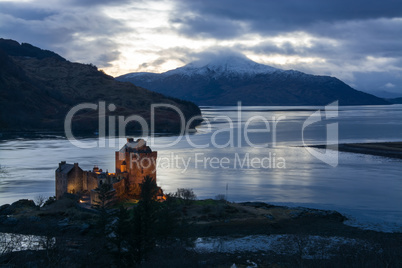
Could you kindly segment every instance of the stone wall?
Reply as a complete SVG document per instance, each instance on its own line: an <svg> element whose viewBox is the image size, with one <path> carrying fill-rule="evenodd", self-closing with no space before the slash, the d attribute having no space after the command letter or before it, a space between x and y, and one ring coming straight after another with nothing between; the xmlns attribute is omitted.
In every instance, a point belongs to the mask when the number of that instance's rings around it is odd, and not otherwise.
<svg viewBox="0 0 402 268"><path fill-rule="evenodd" d="M84 173L82 169L78 167L78 163L74 163L74 167L68 174L67 192L70 193L75 194L83 191L83 177Z"/></svg>
<svg viewBox="0 0 402 268"><path fill-rule="evenodd" d="M85 171L83 175L83 186L84 184L83 190L86 191L91 191L92 189L96 189L98 186L98 180L96 174L95 174L92 172Z"/></svg>
<svg viewBox="0 0 402 268"><path fill-rule="evenodd" d="M56 181L56 185L55 183L56 191L56 199L60 199L63 195L63 194L67 192L67 183L68 179L67 178L67 174L64 174L56 171L55 173Z"/></svg>
<svg viewBox="0 0 402 268"><path fill-rule="evenodd" d="M127 168L129 175L129 184L137 184L142 183L144 177L147 176L154 177L152 178L156 179L156 166L157 152L153 152L151 153L143 153L137 154L132 152L130 156L130 162L131 160L130 166L127 162Z"/></svg>

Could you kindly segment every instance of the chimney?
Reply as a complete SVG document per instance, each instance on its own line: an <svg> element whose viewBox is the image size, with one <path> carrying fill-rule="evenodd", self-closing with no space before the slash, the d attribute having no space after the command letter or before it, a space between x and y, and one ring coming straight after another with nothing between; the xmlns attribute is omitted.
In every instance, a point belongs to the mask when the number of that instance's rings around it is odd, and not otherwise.
<svg viewBox="0 0 402 268"><path fill-rule="evenodd" d="M74 167L78 167L78 163L74 163Z"/></svg>
<svg viewBox="0 0 402 268"><path fill-rule="evenodd" d="M59 168L61 171L61 166L67 163L65 162L67 161L61 161L59 164Z"/></svg>
<svg viewBox="0 0 402 268"><path fill-rule="evenodd" d="M127 143L130 143L134 141L134 139L132 138L127 138Z"/></svg>

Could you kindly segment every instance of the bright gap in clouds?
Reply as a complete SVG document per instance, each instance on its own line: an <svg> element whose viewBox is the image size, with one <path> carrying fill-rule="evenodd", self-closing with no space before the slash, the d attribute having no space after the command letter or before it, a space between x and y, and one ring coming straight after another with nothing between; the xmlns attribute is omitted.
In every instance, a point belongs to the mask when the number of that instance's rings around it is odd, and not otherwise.
<svg viewBox="0 0 402 268"><path fill-rule="evenodd" d="M143 2L139 4L134 4L125 7L105 8L104 13L111 17L120 20L133 29L132 33L121 35L117 37L121 54L119 60L111 62L112 66L103 69L108 73L114 76L136 71L162 72L182 66L183 62L179 59L186 56L178 48L185 48L192 51L201 51L215 44L212 39L200 40L194 40L179 35L172 30L169 14L174 8L170 2L157 2ZM175 50L178 50L175 55Z"/></svg>
<svg viewBox="0 0 402 268"><path fill-rule="evenodd" d="M262 54L258 54L251 52L250 48L266 43L271 44L280 48L290 43L295 47L301 49L312 46L312 42L319 39L305 33L300 32L272 37L265 37L255 34L247 34L236 40L225 40L221 41L213 39L193 39L178 35L171 28L167 27L169 18L167 14L171 7L166 6L157 10L151 9L152 16L144 16L146 9L138 8L126 9L121 14L120 10L108 10L108 15L115 18L119 15L119 19L126 20L135 31L131 34L119 37L121 55L118 61L112 62L112 66L104 69L107 73L115 76L131 72L143 71L154 72L163 72L180 67L197 58L188 54L189 50L193 56L210 48L220 47L224 47L235 50L239 50L251 59L259 63L270 65L280 68L287 69L298 63L324 63L326 60L318 57L310 57L295 55L285 55L267 52ZM336 42L332 40L324 40L329 44L335 46ZM150 17L154 18L151 24L145 22Z"/></svg>
<svg viewBox="0 0 402 268"><path fill-rule="evenodd" d="M286 69L289 65L297 63L309 63L317 61L323 62L323 59L312 57L304 57L296 55L281 55L277 53L264 53L264 55L257 55L254 53L248 53L247 48L253 47L265 43L270 43L278 47L290 44L295 47L310 47L312 42L317 39L306 33L299 32L272 37L266 37L255 34L246 34L234 40L218 40L210 38L189 38L179 34L171 27L175 27L170 20L170 13L174 11L174 5L170 2L156 1L158 2L143 2L129 5L122 7L110 7L104 8L103 12L109 17L120 20L133 29L132 33L127 33L117 36L119 47L121 54L118 60L112 61L110 67L103 68L106 72L114 76L132 72L144 71L153 72L162 72L180 67L194 59L188 53L195 54L214 47L225 47L240 51L253 60L260 63L273 65L277 67Z"/></svg>

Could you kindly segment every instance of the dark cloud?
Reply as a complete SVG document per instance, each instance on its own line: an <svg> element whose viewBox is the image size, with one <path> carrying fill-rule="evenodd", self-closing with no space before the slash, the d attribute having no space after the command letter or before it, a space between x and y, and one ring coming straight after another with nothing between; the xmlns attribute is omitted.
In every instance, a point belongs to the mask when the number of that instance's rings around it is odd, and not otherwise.
<svg viewBox="0 0 402 268"><path fill-rule="evenodd" d="M240 21L246 23L251 31L261 33L267 33L271 34L286 31L298 31L322 22L329 23L351 20L361 20L383 18L401 17L402 1L392 0L379 1L373 0L361 0L353 1L345 0L333 1L311 0L307 1L293 0L271 1L255 0L257 1L231 0L199 0L193 1L177 0L177 10L171 15L175 18L182 16L183 34L187 34L192 33L196 35L200 33L218 38L225 37L219 34L223 31L228 30L226 21ZM201 20L195 19L192 16L206 18L210 21L215 22L215 30L210 27L203 27L205 20ZM188 14L193 14L190 16L185 16ZM222 24L218 23L220 20Z"/></svg>
<svg viewBox="0 0 402 268"><path fill-rule="evenodd" d="M198 61L201 65L206 64L217 59L218 58L223 59L233 57L246 58L246 56L238 50L234 48L230 48L224 47L216 46L210 48L206 51L196 53L192 53L190 56L192 57L191 61Z"/></svg>
<svg viewBox="0 0 402 268"><path fill-rule="evenodd" d="M13 17L28 21L31 20L43 20L50 16L54 15L58 13L57 11L53 11L43 8L37 8L33 9L24 5L20 3L6 2L0 2L0 13L5 14L12 14Z"/></svg>
<svg viewBox="0 0 402 268"><path fill-rule="evenodd" d="M114 38L117 34L127 32L133 32L134 31L118 20L108 17L97 8L84 9L66 5L62 8L57 6L53 7L45 8L34 3L20 3L2 2L0 12L0 36L4 38L8 38L16 40L20 42L27 42L44 49L48 49L56 52L69 60L95 64L104 67L109 67L111 62L119 58L118 44Z"/></svg>
<svg viewBox="0 0 402 268"><path fill-rule="evenodd" d="M175 29L187 36L191 36L193 38L218 37L221 39L226 39L235 37L246 33L246 28L238 21L229 19L217 18L213 16L209 16L187 15L180 19L173 19L170 21L178 25Z"/></svg>
<svg viewBox="0 0 402 268"><path fill-rule="evenodd" d="M74 1L69 1L68 5L81 6L89 7L100 6L118 6L124 4L136 2L144 2L143 0L139 0L135 1L131 0L116 0L112 1L108 0L72 0ZM67 2L69 0L65 1Z"/></svg>
<svg viewBox="0 0 402 268"><path fill-rule="evenodd" d="M111 62L119 58L119 57L121 53L117 50L112 50L98 56L98 58L95 62L95 64L102 64L102 67L108 67L113 66L109 63Z"/></svg>
<svg viewBox="0 0 402 268"><path fill-rule="evenodd" d="M383 1L327 1L315 0L303 1L295 0L273 1L254 1L230 0L214 1L210 0L196 1L178 1L177 9L173 16L177 17L182 14L181 19L176 21L178 31L186 36L197 38L201 36L220 39L231 39L240 38L246 34L251 33L257 34L263 37L272 37L280 35L288 35L295 32L305 32L317 38L333 39L337 46L327 40L314 40L311 46L299 47L290 43L281 44L280 46L266 42L259 44L252 49L256 52L265 53L280 53L286 55L315 56L338 57L342 54L352 57L366 57L367 55L379 57L401 57L402 51L400 47L402 40L402 19L392 19L401 16L402 2L393 0Z"/></svg>

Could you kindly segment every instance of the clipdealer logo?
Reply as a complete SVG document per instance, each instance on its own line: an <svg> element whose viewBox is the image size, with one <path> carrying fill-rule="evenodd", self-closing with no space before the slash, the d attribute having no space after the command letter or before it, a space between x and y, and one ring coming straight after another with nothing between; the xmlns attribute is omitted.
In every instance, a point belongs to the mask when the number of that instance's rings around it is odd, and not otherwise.
<svg viewBox="0 0 402 268"><path fill-rule="evenodd" d="M109 104L106 108L106 102L101 101L97 104L91 103L82 103L72 108L68 113L65 119L65 133L68 140L74 145L80 148L94 148L98 147L102 148L106 147L106 140L108 140L108 146L114 148L120 148L125 144L119 137L126 137L126 128L129 123L135 121L141 126L141 137L148 138L151 146L155 146L155 110L158 108L171 109L179 115L180 121L180 132L173 141L163 144L158 144L158 148L172 148L183 139L186 139L188 145L195 149L214 148L218 149L232 147L242 148L244 144L252 148L268 148L268 146L276 147L277 129L281 121L286 119L285 114L273 115L272 118L267 118L261 115L256 115L249 117L245 123L242 119L242 107L240 101L237 106L237 118L233 119L225 115L219 115L214 118L204 118L198 115L186 120L185 116L179 108L170 104L152 104L150 112L150 126L146 119L138 115L123 116L109 115L106 113L115 111L117 107L113 104ZM332 120L338 117L338 101L334 102L325 106L324 111L318 110L309 116L304 122L301 130L302 142L305 149L313 156L323 162L333 167L338 166L338 153L337 149L338 139L338 122L326 124L326 135L325 152L314 149L307 145L305 141L305 130L310 126L319 122L327 120ZM244 167L252 167L259 166L263 168L268 167L267 162L271 163L269 168L278 168L278 163L282 163L279 168L286 168L285 159L282 157L276 157L274 153L269 152L269 157L264 157L257 159L248 154L240 161L240 154L236 153L232 159L225 157L219 159L216 157L211 157L202 161L204 166L225 168L230 160L234 163L247 163L241 165L233 166L235 169L237 166ZM81 141L75 138L72 131L72 127L73 117L79 112L86 109L98 111L98 120L99 136L97 141ZM204 119L204 125L210 135L210 142L203 144L198 144L194 142L189 134L192 123L196 120ZM249 135L252 133L270 133L272 137L272 142L263 144L257 144L252 142ZM222 120L227 121L229 127L220 129L220 128L213 130L212 122ZM257 129L252 128L254 121L262 122L262 129ZM227 137L227 142L223 143L217 137L224 132L228 133L220 137ZM184 161L192 161L196 164L200 162L195 154L193 159L183 160ZM275 164L269 159L280 159ZM108 130L109 136L105 135ZM116 129L116 122L119 127Z"/></svg>
<svg viewBox="0 0 402 268"><path fill-rule="evenodd" d="M318 159L327 164L333 167L338 166L338 142L339 140L338 135L339 131L338 127L338 123L330 123L326 125L326 137L325 152L323 153L314 149L310 147L305 143L304 134L304 130L309 126L315 123L319 122L324 120L320 109L308 117L303 124L302 129L302 141L305 148L309 153ZM326 106L325 107L325 120L333 119L338 117L338 101L336 101Z"/></svg>

